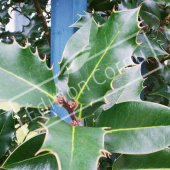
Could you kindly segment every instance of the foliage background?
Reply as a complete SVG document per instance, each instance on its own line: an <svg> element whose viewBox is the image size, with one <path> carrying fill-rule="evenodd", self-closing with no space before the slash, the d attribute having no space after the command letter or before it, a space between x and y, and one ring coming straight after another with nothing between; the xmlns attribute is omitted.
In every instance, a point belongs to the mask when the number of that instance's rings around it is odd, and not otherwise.
<svg viewBox="0 0 170 170"><path fill-rule="evenodd" d="M50 43L48 40L42 25L40 17L38 17L36 9L32 0L10 0L12 1L4 0L0 0L0 38L2 42L9 44L13 43L13 36L16 40L21 46L25 46L29 42L32 51L35 52L37 46L40 57L43 59L46 54L47 58L47 63L50 68ZM162 49L168 53L170 52L170 19L169 15L170 11L170 4L167 0L144 1L141 11L139 16L139 20L145 20L141 24L145 33L148 38L153 40ZM169 62L170 57L167 55L160 54L162 55L158 55L159 62L154 59L152 55L148 55L146 61L143 62L143 67L145 71L145 74L161 65L161 69L153 73L146 76L147 78L144 83L145 88L143 92L143 100L162 104L169 107L170 92L169 69L170 69ZM114 5L115 10L125 10L135 8L139 6L143 1L139 0L103 0L88 0L88 13L93 14L94 10L99 17L103 19L102 22L108 19L111 14ZM26 113L24 107L18 114L25 127L28 131L28 135L24 135L18 122L16 118L15 124L16 130L14 139L10 148L6 154L0 160L0 164L2 164L6 158L15 149L18 144L23 142L24 140L33 136L32 130L37 128ZM12 11L17 11L21 15L25 16L29 21L29 25L23 25L22 31L14 32L10 32L6 29L7 25L10 21ZM39 0L40 5L47 23L49 31L50 33L50 24L51 20L50 3L52 3L48 0ZM100 161L100 170L105 169L111 169L116 156L114 153L110 158L102 158ZM40 115L37 109L27 108L33 110L32 116L35 118ZM45 116L49 117L49 109L43 110ZM135 62L135 58L143 58L136 51L136 55L133 56ZM90 124L91 118L86 118L86 125ZM87 17L86 15L80 17L80 22L82 18L82 23L83 24L85 23L83 19ZM147 18L153 17L153 22L148 21ZM148 2L152 3L151 7L152 8L148 9ZM150 12L149 16L144 12L148 10ZM24 136L23 139L18 139L21 134Z"/></svg>

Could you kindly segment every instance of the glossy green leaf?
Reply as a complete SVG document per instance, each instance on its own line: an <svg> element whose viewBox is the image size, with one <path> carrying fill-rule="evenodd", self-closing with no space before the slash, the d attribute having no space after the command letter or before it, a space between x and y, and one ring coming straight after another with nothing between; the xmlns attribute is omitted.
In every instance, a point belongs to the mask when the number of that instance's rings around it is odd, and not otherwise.
<svg viewBox="0 0 170 170"><path fill-rule="evenodd" d="M107 93L106 98L108 104L104 104L106 103L104 102L98 102L91 105L80 105L75 112L78 118L81 119L86 118L92 115L92 114L96 114L95 112L102 104L106 110L107 109L111 107L116 103L120 103L126 101L141 100L140 98L140 94L143 89L143 81L144 81L141 75L141 65L138 65L136 66L125 68L122 70L121 71L122 74L115 78L115 79L112 84L112 90Z"/></svg>
<svg viewBox="0 0 170 170"><path fill-rule="evenodd" d="M136 8L138 4L136 2L129 0L122 0L120 4L118 4L119 11L120 10L125 10L129 9Z"/></svg>
<svg viewBox="0 0 170 170"><path fill-rule="evenodd" d="M72 99L72 97L70 93L69 92L69 88L66 82L68 81L68 73L66 68L70 66L71 63L74 59L76 55L80 52L84 50L84 49L87 45L95 36L98 29L98 27L92 18L91 18L87 24L86 24L77 31L70 39L67 43L64 50L62 58L62 60L60 63L60 71L59 73L57 86L61 94L64 94L68 99ZM91 35L91 31L93 31L92 33Z"/></svg>
<svg viewBox="0 0 170 170"><path fill-rule="evenodd" d="M38 52L44 57L46 54L47 58L49 58L51 53L50 52L50 47L46 38L46 36L44 33L43 37L35 42L35 46L38 48Z"/></svg>
<svg viewBox="0 0 170 170"><path fill-rule="evenodd" d="M148 57L152 57L157 58L157 56L162 55L166 55L168 54L161 46L156 40L157 39L152 39L147 36L144 32L143 32L139 34L137 39L138 43L141 43L140 47L139 45L138 47L135 51L133 55L135 58L140 57L141 57L147 60Z"/></svg>
<svg viewBox="0 0 170 170"><path fill-rule="evenodd" d="M150 28L154 29L158 29L160 22L160 14L159 7L156 2L155 2L151 0L147 0L143 2L142 5L140 12L140 15L144 21Z"/></svg>
<svg viewBox="0 0 170 170"><path fill-rule="evenodd" d="M107 104L103 101L99 102L101 101L97 102L91 105L92 104L88 105L84 105L80 104L78 108L76 109L75 113L78 119L84 119L94 114L95 114L96 110L101 106L105 104Z"/></svg>
<svg viewBox="0 0 170 170"><path fill-rule="evenodd" d="M164 77L166 81L170 84L170 66L168 65L164 67Z"/></svg>
<svg viewBox="0 0 170 170"><path fill-rule="evenodd" d="M25 0L27 1L24 0L25 3L23 5L21 9L21 13L22 15L26 15L36 12L36 11L33 1L29 1Z"/></svg>
<svg viewBox="0 0 170 170"><path fill-rule="evenodd" d="M39 37L40 33L38 30L41 26L41 22L39 17L37 16L33 18L32 18L28 25L23 26L22 34L29 39L30 42L31 40L32 39L36 39L34 38ZM34 6L33 2L31 2L33 6ZM35 11L35 8L34 9Z"/></svg>
<svg viewBox="0 0 170 170"><path fill-rule="evenodd" d="M170 163L169 159L170 155L170 149L168 148L161 151L155 153L144 155L123 155L118 158L114 164L113 167L114 170L141 170L159 170L170 169Z"/></svg>
<svg viewBox="0 0 170 170"><path fill-rule="evenodd" d="M170 6L170 4L169 0L154 0L154 1L163 5Z"/></svg>
<svg viewBox="0 0 170 170"><path fill-rule="evenodd" d="M111 83L114 78L120 74L120 69L128 65L134 64L131 59L132 54L137 46L136 40L136 36L139 30L137 19L139 9L135 9L131 10L118 12L113 12L108 21L101 26L98 30L96 37L85 47L83 51L76 55L74 61L70 64L69 71L69 77L68 84L70 88L71 93L75 100L82 104L86 104L95 103L98 101L103 100L103 96L111 89Z"/></svg>
<svg viewBox="0 0 170 170"><path fill-rule="evenodd" d="M110 133L105 135L105 147L108 151L127 154L145 154L158 151L169 146L170 144L170 108L155 103L147 102L140 102L134 101L132 102L126 102L115 105L111 108L109 110L103 111L99 117L96 122L96 127L102 127L104 126L111 127Z"/></svg>
<svg viewBox="0 0 170 170"><path fill-rule="evenodd" d="M21 162L19 162L5 166L6 169L11 170L40 170L44 169L49 170L58 170L57 163L55 156L51 154L44 154L28 159L24 160Z"/></svg>
<svg viewBox="0 0 170 170"><path fill-rule="evenodd" d="M169 101L170 99L170 86L166 84L164 84L162 85L157 88L152 92L151 91L150 95L157 95L162 96L168 99Z"/></svg>
<svg viewBox="0 0 170 170"><path fill-rule="evenodd" d="M89 7L90 9L94 9L96 11L103 11L112 9L113 7L119 0L93 0L90 5Z"/></svg>
<svg viewBox="0 0 170 170"><path fill-rule="evenodd" d="M152 95L157 95L162 96L168 99L169 101L170 99L170 67L169 65L166 65L165 67L164 65L164 69L162 75L165 81L163 83L165 84L162 84L155 89L149 94Z"/></svg>
<svg viewBox="0 0 170 170"><path fill-rule="evenodd" d="M14 43L9 45L0 43L0 56L1 60L0 65L0 101L12 101L18 103L20 107L26 106L33 107L46 107L52 105L53 102L56 95L56 89L53 77L53 71L47 68L46 61L39 58L38 53L33 54L28 46L24 48L20 47L14 40Z"/></svg>
<svg viewBox="0 0 170 170"><path fill-rule="evenodd" d="M108 91L110 92L106 95L106 99L109 103L110 104L106 104L104 108L107 109L111 107L116 103L119 103L127 101L140 101L140 94L143 89L143 81L144 81L141 74L141 64L138 65L133 67L129 67L122 70L122 74L115 78L115 79L112 84L113 91Z"/></svg>
<svg viewBox="0 0 170 170"><path fill-rule="evenodd" d="M168 41L169 37L167 33L168 31L163 30L159 29L158 30L156 36L153 38L157 39L157 40L159 43L159 45L160 43L163 49L167 49Z"/></svg>
<svg viewBox="0 0 170 170"><path fill-rule="evenodd" d="M93 14L87 13L84 14L86 15L80 15L80 16L79 20L75 22L75 23L71 25L71 27L75 27L80 28L84 26L85 24L89 22L92 17L94 18L95 22L100 24L101 26L105 21L106 20L95 12L91 13Z"/></svg>
<svg viewBox="0 0 170 170"><path fill-rule="evenodd" d="M28 127L29 131L34 131L40 128L42 128L42 127L39 123L39 122L44 123L47 121L45 118L41 117L38 117L35 119L30 122L29 121Z"/></svg>
<svg viewBox="0 0 170 170"><path fill-rule="evenodd" d="M45 140L39 152L44 151L49 151L55 155L57 159L59 169L66 170L88 170L97 169L98 159L102 156L101 152L106 153L104 152L108 152L103 149L104 147L104 136L106 132L103 128L93 128L85 127L71 126L63 121L57 117L53 117L55 118L50 118L46 125L45 124L47 132Z"/></svg>
<svg viewBox="0 0 170 170"><path fill-rule="evenodd" d="M40 148L43 143L45 135L46 134L41 134L39 135L34 137L20 145L17 149L13 151L13 152L8 158L2 166L3 168L11 170L16 170L37 169L57 169L57 163L56 159L54 155L48 153L44 153L40 155L35 156L35 154Z"/></svg>
<svg viewBox="0 0 170 170"><path fill-rule="evenodd" d="M1 110L0 111L0 158L4 155L11 145L12 141L14 137L15 129L14 125L13 113L12 111L6 112L5 112Z"/></svg>
<svg viewBox="0 0 170 170"><path fill-rule="evenodd" d="M36 152L39 150L43 143L45 136L45 134L41 134L39 135L38 135L32 138L27 141L26 141L16 148L4 163L2 166L3 167L5 167L15 163L21 162L23 161L34 157Z"/></svg>

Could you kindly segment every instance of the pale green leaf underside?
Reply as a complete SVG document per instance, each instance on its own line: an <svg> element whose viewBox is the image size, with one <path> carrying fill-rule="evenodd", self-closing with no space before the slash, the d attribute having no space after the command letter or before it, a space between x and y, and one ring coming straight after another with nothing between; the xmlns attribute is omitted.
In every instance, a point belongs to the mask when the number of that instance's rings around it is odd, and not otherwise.
<svg viewBox="0 0 170 170"><path fill-rule="evenodd" d="M104 134L107 132L102 129L104 128L95 128L75 127L71 126L63 121L62 121L57 117L53 118L50 118L47 124L45 125L47 130L47 134L43 145L40 150L41 151L46 151L44 150L51 151L54 155L55 153L58 163L58 165L59 169L66 170L88 170L97 169L98 159L102 156L101 151L105 152L105 150L103 150L104 146Z"/></svg>
<svg viewBox="0 0 170 170"><path fill-rule="evenodd" d="M43 107L48 106L52 104L56 95L56 89L53 77L53 71L48 69L46 65L46 61L41 61L37 53L35 54L32 53L29 47L24 47L26 48L20 47L14 40L14 43L9 45L0 42L0 60L1 58L0 67L0 101L13 101L19 104L20 107L26 106L37 107Z"/></svg>
<svg viewBox="0 0 170 170"><path fill-rule="evenodd" d="M14 102L0 102L0 110L3 110L8 111L13 110L16 114L20 109L19 104Z"/></svg>

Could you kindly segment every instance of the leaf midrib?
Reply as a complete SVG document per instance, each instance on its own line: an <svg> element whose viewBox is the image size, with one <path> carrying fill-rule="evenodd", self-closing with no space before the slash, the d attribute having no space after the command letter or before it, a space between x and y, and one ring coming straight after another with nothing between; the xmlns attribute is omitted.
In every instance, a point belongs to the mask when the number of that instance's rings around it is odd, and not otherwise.
<svg viewBox="0 0 170 170"><path fill-rule="evenodd" d="M123 25L120 30L119 29L117 33L109 45L106 49L99 61L96 65L92 72L91 73L89 77L84 84L79 93L77 96L77 98L75 100L79 101L77 100L80 98L81 94L85 88L88 83L95 72L98 66L104 57L106 53L107 55L107 53L111 46L114 42L114 41L117 37L121 31L120 31L125 25L129 20L130 19L126 20L126 21Z"/></svg>
<svg viewBox="0 0 170 170"><path fill-rule="evenodd" d="M75 138L74 140L75 134L75 126L72 126L72 142L71 153L70 164L70 168L73 161L73 156L74 148L74 144Z"/></svg>
<svg viewBox="0 0 170 170"><path fill-rule="evenodd" d="M36 85L32 83L21 77L20 77L17 75L1 67L0 68L0 69L11 75L24 82L37 89L43 93L47 95L51 98L54 99L54 96L53 96L46 91L40 88Z"/></svg>
<svg viewBox="0 0 170 170"><path fill-rule="evenodd" d="M131 128L117 129L112 130L108 130L108 132L114 132L125 131L136 130L147 129L161 127L168 127L169 126L170 128L170 125L166 125L168 126L157 126L143 127Z"/></svg>
<svg viewBox="0 0 170 170"><path fill-rule="evenodd" d="M96 65L88 78L81 89L78 95L76 100L79 101L77 100L81 97L80 96L87 84L88 83L95 72L98 66L104 57L105 55L108 51L114 41L119 34L120 32L119 30L109 45L106 49L102 56Z"/></svg>

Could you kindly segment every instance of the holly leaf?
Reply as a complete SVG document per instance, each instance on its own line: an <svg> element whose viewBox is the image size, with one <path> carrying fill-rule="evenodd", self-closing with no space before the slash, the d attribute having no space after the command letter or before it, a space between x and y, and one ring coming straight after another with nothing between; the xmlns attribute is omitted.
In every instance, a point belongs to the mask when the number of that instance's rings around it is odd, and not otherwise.
<svg viewBox="0 0 170 170"><path fill-rule="evenodd" d="M157 95L162 96L168 99L169 101L170 99L170 86L166 84L164 84L162 85L157 88L151 93L149 94L152 95Z"/></svg>
<svg viewBox="0 0 170 170"><path fill-rule="evenodd" d="M169 163L170 149L168 148L158 152L145 155L123 155L118 158L114 164L113 167L114 170L122 170L143 169L148 170L155 169L153 170L166 169L170 169L170 161Z"/></svg>
<svg viewBox="0 0 170 170"><path fill-rule="evenodd" d="M137 48L133 54L133 55L135 58L139 57L143 58L147 60L148 57L152 57L157 58L157 56L163 55L167 55L168 54L155 39L152 39L148 37L147 36L143 31L142 33L138 35L137 41L140 43L141 43L141 45L137 47Z"/></svg>
<svg viewBox="0 0 170 170"><path fill-rule="evenodd" d="M45 60L40 59L37 52L33 54L28 46L23 48L21 47L14 41L14 43L9 45L0 42L0 56L1 60L0 65L0 97L1 95L0 101L12 101L18 103L20 107L24 107L24 106L44 108L53 104L56 93L56 89L53 77L53 71L47 67Z"/></svg>
<svg viewBox="0 0 170 170"><path fill-rule="evenodd" d="M136 8L138 4L136 3L138 2L131 2L131 0L122 0L120 4L118 4L119 11L120 10L124 10L129 9Z"/></svg>
<svg viewBox="0 0 170 170"><path fill-rule="evenodd" d="M42 153L41 155L35 156L35 154L40 148L43 143L45 135L46 134L41 134L34 137L23 143L15 149L2 166L2 168L8 169L10 170L14 170L18 169L22 170L29 169L44 169L44 167L47 169L57 169L57 162L55 156L51 154L47 153Z"/></svg>
<svg viewBox="0 0 170 170"><path fill-rule="evenodd" d="M69 85L72 96L75 100L82 104L87 104L94 103L104 100L103 97L111 88L110 84L114 78L120 74L120 70L124 67L133 64L131 57L134 51L137 46L136 40L136 36L139 30L137 19L139 8L135 9L126 11L114 12L112 14L106 23L99 27L97 34L93 40L85 47L83 51L76 55L72 63L70 64L69 71L68 85ZM122 21L120 23L119 17ZM122 62L125 60L126 58L126 62ZM103 69L105 73L103 75ZM119 22L114 22L117 20Z"/></svg>
<svg viewBox="0 0 170 170"><path fill-rule="evenodd" d="M93 17L96 22L97 24L98 22L101 26L105 21L106 23L106 21L103 17L99 15L95 12L92 12L92 14L90 13L85 12L85 15L80 15L80 17L75 23L71 25L71 27L75 27L80 28L90 21L91 18Z"/></svg>
<svg viewBox="0 0 170 170"><path fill-rule="evenodd" d="M62 60L60 63L60 71L59 73L57 86L61 94L63 94L68 98L66 99L71 100L72 98L72 97L69 92L69 88L66 82L68 81L68 73L67 69L70 65L71 63L74 59L77 53L78 53L84 50L84 48L88 43L94 39L98 29L98 27L92 18L91 18L89 22L82 27L74 34L73 35L67 43L64 50L62 58ZM93 34L91 34L91 30L93 30Z"/></svg>
<svg viewBox="0 0 170 170"><path fill-rule="evenodd" d="M119 0L93 0L90 5L89 8L90 9L94 9L96 11L100 11L111 10L113 7Z"/></svg>
<svg viewBox="0 0 170 170"><path fill-rule="evenodd" d="M113 107L108 110L102 112L99 117L96 121L95 125L98 127L102 127L104 126L111 127L111 130L107 130L110 132L105 135L105 148L111 152L121 153L126 154L146 154L158 151L167 147L170 145L170 108L159 104L148 102L142 102L134 101L132 102L125 102L118 104L114 105Z"/></svg>
<svg viewBox="0 0 170 170"><path fill-rule="evenodd" d="M3 167L6 168L9 170L18 170L35 169L43 169L45 168L51 170L49 169L53 169L58 170L55 156L51 154L48 153L44 154L28 159L24 160L21 162L19 162L5 166Z"/></svg>
<svg viewBox="0 0 170 170"><path fill-rule="evenodd" d="M114 104L123 102L128 101L140 101L140 94L143 89L143 83L144 81L141 74L141 64L138 65L133 67L129 67L122 70L122 75L120 75L117 77L115 79L112 84L113 91L109 91L109 92L106 96L106 100L110 103L105 105L105 109L107 109L113 106Z"/></svg>
<svg viewBox="0 0 170 170"><path fill-rule="evenodd" d="M42 152L43 151L50 151L50 153L54 154L56 157L58 164L59 169L68 170L86 170L97 169L97 166L99 158L103 156L102 153L105 154L107 151L104 150L104 143L103 139L106 132L103 128L93 128L76 126L72 126L66 123L57 117L52 117L54 118L50 118L46 125L45 124L47 133L43 145L38 153Z"/></svg>
<svg viewBox="0 0 170 170"><path fill-rule="evenodd" d="M105 102L101 101L100 103L100 101L93 104L89 105L84 105L80 104L78 108L76 109L75 113L78 119L81 120L86 118L92 115L96 114L96 112L100 106L105 105L103 104L107 104Z"/></svg>
<svg viewBox="0 0 170 170"><path fill-rule="evenodd" d="M164 77L166 81L170 84L170 66L168 65L164 67Z"/></svg>
<svg viewBox="0 0 170 170"><path fill-rule="evenodd" d="M166 6L170 6L170 4L169 0L153 0L155 1L159 4L166 5Z"/></svg>
<svg viewBox="0 0 170 170"><path fill-rule="evenodd" d="M40 20L38 16L34 16L36 17L33 17L28 25L23 26L22 34L30 40L28 41L31 41L40 36L41 32L38 31L38 30L42 25Z"/></svg>
<svg viewBox="0 0 170 170"><path fill-rule="evenodd" d="M45 118L41 117L37 117L37 118L28 123L28 127L29 131L34 131L41 128L43 127L39 124L39 122L44 123L47 121Z"/></svg>
<svg viewBox="0 0 170 170"><path fill-rule="evenodd" d="M150 93L150 95L157 95L162 96L168 99L169 101L170 99L170 85L169 87L170 83L170 67L169 65L165 65L167 66L164 66L163 74L162 75L165 81L163 82L165 83L159 86Z"/></svg>
<svg viewBox="0 0 170 170"><path fill-rule="evenodd" d="M156 2L155 2L151 0L146 0L148 1L144 1L142 4L141 10L140 11L140 15L147 25L151 28L155 30L158 29L160 22L161 17L160 16L160 12L159 7Z"/></svg>
<svg viewBox="0 0 170 170"><path fill-rule="evenodd" d="M122 74L115 78L115 79L112 84L112 89L114 90L109 91L106 96L107 104L104 103L106 102L98 102L88 106L89 105L80 105L80 107L78 109L78 117L79 119L83 119L88 117L92 115L98 115L96 112L97 110L100 106L105 109L108 109L114 105L114 104L119 103L126 101L132 101L136 100L140 101L140 94L143 89L143 83L144 81L141 75L141 65L136 65L138 66L124 68L121 72L122 72ZM97 118L93 118L94 120Z"/></svg>
<svg viewBox="0 0 170 170"><path fill-rule="evenodd" d="M36 10L34 4L32 0L30 1L28 1L26 0L21 8L21 14L24 15L28 15L29 13L29 15L36 12Z"/></svg>
<svg viewBox="0 0 170 170"><path fill-rule="evenodd" d="M1 110L0 111L0 149L1 147L0 152L0 158L4 155L11 145L12 141L14 137L15 129L14 124L13 113L12 111L6 112L5 112Z"/></svg>

